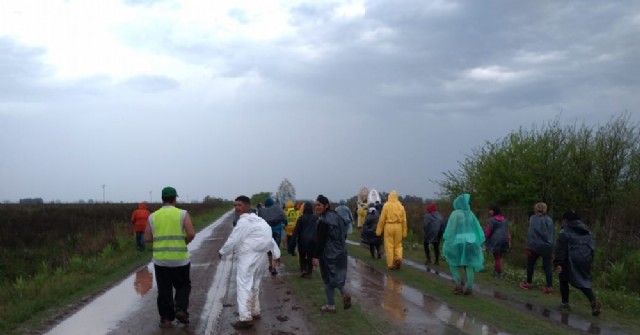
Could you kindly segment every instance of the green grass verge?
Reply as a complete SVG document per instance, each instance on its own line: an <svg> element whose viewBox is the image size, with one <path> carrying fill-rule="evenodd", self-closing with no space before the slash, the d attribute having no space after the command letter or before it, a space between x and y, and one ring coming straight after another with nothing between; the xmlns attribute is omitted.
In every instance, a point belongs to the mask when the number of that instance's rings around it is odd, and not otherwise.
<svg viewBox="0 0 640 335"><path fill-rule="evenodd" d="M476 274L475 281L485 288L497 291L521 301L526 301L551 310L556 310L560 302L558 277L554 273L554 293L550 295L543 294L542 289L545 284L544 276L540 259L538 262L533 279L534 288L530 290L523 290L518 287L519 283L526 278L526 269L510 266L508 254L503 262L504 279L499 280L494 278L493 273L494 262L493 257L485 254L485 271ZM571 315L577 315L587 321L591 321L595 324L605 323L613 329L632 334L640 334L640 325L637 321L637 311L640 305L640 298L636 295L630 295L623 297L617 297L618 292L602 289L594 288L596 295L604 304L603 313L598 317L592 317L589 303L581 292L571 287L570 292L570 300L572 307ZM421 245L404 247L404 257L421 264L426 259ZM449 272L446 262L441 261L441 265L436 268L445 273Z"/></svg>
<svg viewBox="0 0 640 335"><path fill-rule="evenodd" d="M316 268L311 279L303 279L294 275L284 277L295 297L304 308L307 321L311 324L315 334L348 334L353 335L390 334L392 327L388 324L369 312L364 310L355 303L349 311L343 311L339 293L336 289L336 302L337 314L324 313L320 311L321 306L326 304L322 280L318 269ZM289 273L297 273L299 268L298 259L283 252L282 260Z"/></svg>
<svg viewBox="0 0 640 335"><path fill-rule="evenodd" d="M34 330L46 328L46 321L58 315L60 311L67 306L99 292L115 284L132 271L141 266L150 262L152 253L149 249L143 253L135 250L135 241L132 237L119 238L116 244L105 247L99 254L89 258L73 257L67 266L51 270L44 264L40 272L31 278L19 278L13 283L5 284L0 287L0 333L8 335L30 333ZM230 209L215 209L211 212L193 217L192 221L197 231L211 223Z"/></svg>

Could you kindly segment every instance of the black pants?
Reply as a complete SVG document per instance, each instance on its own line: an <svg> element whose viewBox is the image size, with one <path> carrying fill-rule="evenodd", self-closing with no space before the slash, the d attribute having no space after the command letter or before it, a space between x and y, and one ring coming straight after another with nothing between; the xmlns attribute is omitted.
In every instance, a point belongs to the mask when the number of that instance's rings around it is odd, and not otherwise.
<svg viewBox="0 0 640 335"><path fill-rule="evenodd" d="M191 292L190 273L190 264L186 265L177 267L170 267L154 265L157 286L158 290L157 305L158 311L162 320L174 321L176 311L184 311L188 313L190 290ZM173 293L175 287L175 297Z"/></svg>
<svg viewBox="0 0 640 335"><path fill-rule="evenodd" d="M569 282L561 279L560 282L560 291L561 295L562 303L569 303ZM578 287L577 289L581 290L584 295L586 296L590 303L593 303L595 299L595 296L593 292L592 288L586 288L582 287L582 288Z"/></svg>
<svg viewBox="0 0 640 335"><path fill-rule="evenodd" d="M534 268L538 258L542 257L544 274L545 272L546 287L552 287L553 283L552 268L552 260L551 256L542 256L538 254L534 252L529 251L527 261L527 283L532 283Z"/></svg>
<svg viewBox="0 0 640 335"><path fill-rule="evenodd" d="M435 257L434 261L436 262L434 263L439 263L440 253L439 245L439 241L437 242L425 242L423 243L425 255L426 255L427 260L431 261L429 246L430 245L432 245L434 250Z"/></svg>
<svg viewBox="0 0 640 335"><path fill-rule="evenodd" d="M306 273L310 275L312 272L313 267L312 262L312 260L313 256L311 252L306 250L299 250L299 261L301 273Z"/></svg>
<svg viewBox="0 0 640 335"><path fill-rule="evenodd" d="M380 256L381 254L381 244L379 243L370 243L369 246L371 256L374 257L377 255Z"/></svg>

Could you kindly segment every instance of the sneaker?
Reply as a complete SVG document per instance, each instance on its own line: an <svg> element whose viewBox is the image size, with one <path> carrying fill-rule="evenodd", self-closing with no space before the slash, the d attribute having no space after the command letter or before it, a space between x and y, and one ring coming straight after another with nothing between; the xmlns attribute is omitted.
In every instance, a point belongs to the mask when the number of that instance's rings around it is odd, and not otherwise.
<svg viewBox="0 0 640 335"><path fill-rule="evenodd" d="M330 313L336 313L336 309L334 305L325 305L321 307L321 311L323 312Z"/></svg>
<svg viewBox="0 0 640 335"><path fill-rule="evenodd" d="M602 303L598 300L596 298L592 304L592 316L596 316L600 315L602 306Z"/></svg>
<svg viewBox="0 0 640 335"><path fill-rule="evenodd" d="M253 322L251 321L237 321L233 323L232 324L233 328L236 329L248 329L253 327Z"/></svg>
<svg viewBox="0 0 640 335"><path fill-rule="evenodd" d="M402 261L400 260L396 260L395 259L394 264L395 269L399 269L398 270L402 267L401 266Z"/></svg>
<svg viewBox="0 0 640 335"><path fill-rule="evenodd" d="M463 295L468 296L472 295L472 289L470 288L466 288L464 291Z"/></svg>
<svg viewBox="0 0 640 335"><path fill-rule="evenodd" d="M561 303L558 307L559 310L562 311L571 311L571 307L569 303Z"/></svg>
<svg viewBox="0 0 640 335"><path fill-rule="evenodd" d="M255 320L259 320L261 319L261 315L257 314L259 315L252 315L252 319Z"/></svg>
<svg viewBox="0 0 640 335"><path fill-rule="evenodd" d="M178 321L183 324L188 324L190 323L189 318L189 314L186 312L182 310L180 310L176 312L175 316Z"/></svg>
<svg viewBox="0 0 640 335"><path fill-rule="evenodd" d="M269 271L273 276L277 275L277 269L276 271L275 267L271 266L269 267Z"/></svg>
<svg viewBox="0 0 640 335"><path fill-rule="evenodd" d="M526 282L527 281L522 281L521 283L520 281L519 287L522 289L527 290L533 287L532 286L532 285Z"/></svg>
<svg viewBox="0 0 640 335"><path fill-rule="evenodd" d="M551 294L553 293L553 289L550 287L546 287L543 289L543 293L546 294Z"/></svg>
<svg viewBox="0 0 640 335"><path fill-rule="evenodd" d="M453 290L453 293L456 294L463 294L464 292L464 290L462 286L457 285Z"/></svg>
<svg viewBox="0 0 640 335"><path fill-rule="evenodd" d="M343 298L344 309L347 310L351 308L351 296L349 294L345 294Z"/></svg>
<svg viewBox="0 0 640 335"><path fill-rule="evenodd" d="M172 321L166 320L161 320L159 324L159 327L165 329L174 327Z"/></svg>

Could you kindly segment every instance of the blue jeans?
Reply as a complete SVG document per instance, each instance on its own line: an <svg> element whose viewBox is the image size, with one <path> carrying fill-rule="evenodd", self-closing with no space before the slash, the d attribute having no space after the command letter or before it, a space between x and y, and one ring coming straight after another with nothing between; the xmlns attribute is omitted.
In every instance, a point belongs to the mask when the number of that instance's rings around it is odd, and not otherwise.
<svg viewBox="0 0 640 335"><path fill-rule="evenodd" d="M142 251L144 251L146 246L145 245L144 236L144 232L137 232L135 233L136 241L136 246L137 250Z"/></svg>

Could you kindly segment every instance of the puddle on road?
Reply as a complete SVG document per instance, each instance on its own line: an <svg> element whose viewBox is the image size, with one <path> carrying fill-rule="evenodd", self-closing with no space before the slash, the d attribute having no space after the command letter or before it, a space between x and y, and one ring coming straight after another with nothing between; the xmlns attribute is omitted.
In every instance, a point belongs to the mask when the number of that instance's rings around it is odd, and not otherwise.
<svg viewBox="0 0 640 335"><path fill-rule="evenodd" d="M114 287L99 296L50 330L46 335L91 334L106 334L113 330L117 327L118 322L150 303L155 305L156 293L154 282L154 269L153 264L149 263ZM212 230L230 214L227 213L197 234L193 241L188 245L189 251L197 249L209 236Z"/></svg>
<svg viewBox="0 0 640 335"><path fill-rule="evenodd" d="M448 335L459 334L482 335L506 334L498 331L465 313L454 310L444 303L396 280L382 273L363 262L350 257L349 262L348 289L352 292L360 292L358 298L365 299L367 304L371 303L380 306L388 318L402 324L413 333L423 333Z"/></svg>
<svg viewBox="0 0 640 335"><path fill-rule="evenodd" d="M474 285L474 292L485 295L492 296L498 299L513 303L520 304L526 309L534 313L542 316L551 320L557 321L574 329L580 330L590 334L599 335L622 335L629 334L605 327L597 322L591 322L572 314L552 310L525 302L506 295L499 291L490 291L478 285ZM403 264L438 276L446 280L453 281L452 277L433 268L429 268L422 264L408 260L403 260ZM419 292L417 294L423 294ZM373 269L371 270L378 271Z"/></svg>

